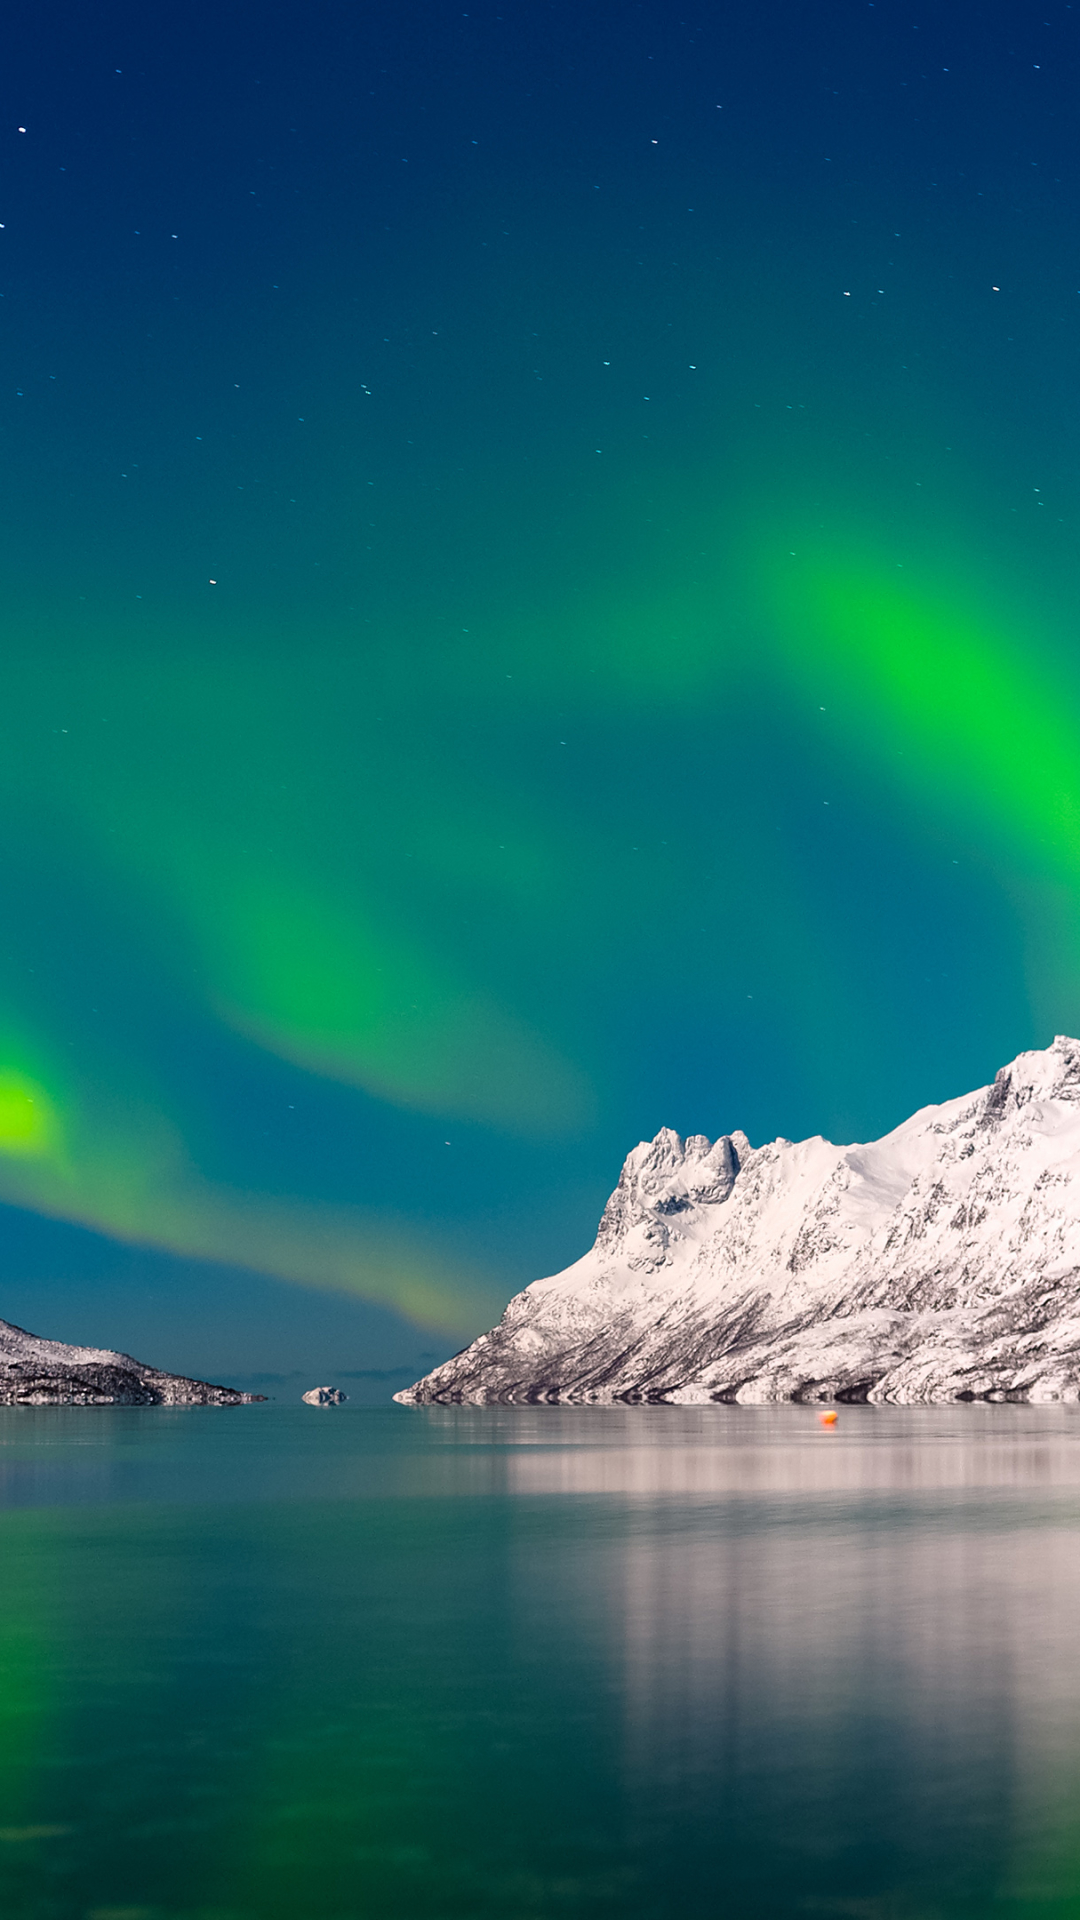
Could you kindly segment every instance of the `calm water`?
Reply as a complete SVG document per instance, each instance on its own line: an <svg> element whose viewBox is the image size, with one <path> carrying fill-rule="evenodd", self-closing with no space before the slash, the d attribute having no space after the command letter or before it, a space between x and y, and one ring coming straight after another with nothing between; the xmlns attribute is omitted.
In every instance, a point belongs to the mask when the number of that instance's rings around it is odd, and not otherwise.
<svg viewBox="0 0 1080 1920"><path fill-rule="evenodd" d="M857 1916L1080 1915L1080 1413L1064 1409L847 1410L831 1435L805 1409L326 1410L273 1406L228 1410L0 1411L0 1906L4 1920L532 1920L532 1916Z"/></svg>

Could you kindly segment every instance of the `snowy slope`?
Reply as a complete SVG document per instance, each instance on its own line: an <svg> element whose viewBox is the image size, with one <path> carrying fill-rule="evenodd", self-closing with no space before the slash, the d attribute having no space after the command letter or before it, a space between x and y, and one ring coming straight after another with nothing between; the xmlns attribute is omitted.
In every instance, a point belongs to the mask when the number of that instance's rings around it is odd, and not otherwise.
<svg viewBox="0 0 1080 1920"><path fill-rule="evenodd" d="M39 1338L5 1321L0 1321L0 1405L192 1404L215 1405L236 1404L258 1398L232 1389L165 1373L112 1350L81 1347Z"/></svg>
<svg viewBox="0 0 1080 1920"><path fill-rule="evenodd" d="M664 1130L629 1154L591 1251L563 1273L535 1282L511 1301L498 1327L397 1398L405 1402L812 1400L830 1398L901 1402L1012 1397L1039 1401L1080 1398L1080 1041L1059 1036L1048 1050L1020 1054L986 1089L917 1113L879 1141L843 1148L818 1137L794 1144L782 1138L754 1150L740 1132L713 1142Z"/></svg>

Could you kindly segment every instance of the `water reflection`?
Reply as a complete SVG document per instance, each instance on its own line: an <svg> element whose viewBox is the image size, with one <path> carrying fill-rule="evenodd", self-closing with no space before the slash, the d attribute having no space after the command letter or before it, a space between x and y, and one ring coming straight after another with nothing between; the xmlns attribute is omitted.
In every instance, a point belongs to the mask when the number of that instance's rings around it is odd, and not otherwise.
<svg viewBox="0 0 1080 1920"><path fill-rule="evenodd" d="M606 1579L603 1610L619 1649L624 1778L636 1849L686 1868L702 1890L711 1877L754 1910L927 1915L981 1910L1059 1912L1080 1910L1080 1429L1074 1412L966 1410L846 1417L843 1436L824 1434L804 1415L741 1419L711 1437L697 1419L646 1444L630 1423L612 1438L579 1425L566 1446L543 1446L543 1422L518 1437L507 1480L517 1494L588 1496L625 1503L626 1524L592 1568Z"/></svg>
<svg viewBox="0 0 1080 1920"><path fill-rule="evenodd" d="M311 1409L291 1406L226 1409L0 1409L0 1506L101 1505L127 1501L244 1502L249 1500L405 1498L491 1495L628 1497L660 1500L729 1497L757 1502L764 1496L1080 1488L1080 1408L970 1407L935 1409L846 1408L836 1429L822 1430L810 1408L351 1408Z"/></svg>
<svg viewBox="0 0 1080 1920"><path fill-rule="evenodd" d="M1067 1409L849 1410L832 1436L802 1409L447 1409L346 1413L279 1408L160 1418L156 1410L84 1411L67 1424L0 1420L0 1444L19 1497L0 1518L0 1911L12 1920L82 1920L93 1910L139 1909L154 1920L291 1920L317 1906L338 1920L544 1920L611 1913L637 1920L776 1920L799 1912L916 1920L1074 1913L1080 1877L1080 1416Z"/></svg>
<svg viewBox="0 0 1080 1920"><path fill-rule="evenodd" d="M643 1444L636 1437L617 1445L580 1443L548 1450L519 1452L508 1464L507 1488L517 1494L571 1494L628 1495L648 1498L742 1496L754 1500L763 1495L966 1490L1000 1488L1080 1487L1080 1420L1072 1432L1013 1434L990 1430L934 1435L825 1431L805 1423L799 1430L764 1437L744 1432L675 1440L662 1432Z"/></svg>

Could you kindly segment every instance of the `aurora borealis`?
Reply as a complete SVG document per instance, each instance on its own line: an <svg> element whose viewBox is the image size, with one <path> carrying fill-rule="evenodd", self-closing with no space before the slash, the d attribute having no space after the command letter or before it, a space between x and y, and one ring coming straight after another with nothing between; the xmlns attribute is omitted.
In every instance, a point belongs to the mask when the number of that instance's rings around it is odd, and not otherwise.
<svg viewBox="0 0 1080 1920"><path fill-rule="evenodd" d="M379 1310L379 1337L461 1344L526 1280L583 1252L625 1150L657 1129L867 1138L1080 1022L1080 654L1077 647L1078 29L1074 8L875 5L587 8L285 5L272 12L197 4L177 16L45 6L15 23L0 91L0 449L3 606L0 1012L0 1240L12 1319L34 1313L33 1273L63 1272L64 1326L46 1287L40 1332L136 1344L115 1299L101 1324L101 1274L136 1246L167 1365L211 1364L214 1304L246 1291L260 1363L290 1358L258 1330L260 1285L297 1284L295 1327L323 1294ZM210 1327L194 1359L175 1344L187 1297ZM339 1322L358 1368L376 1319Z"/></svg>

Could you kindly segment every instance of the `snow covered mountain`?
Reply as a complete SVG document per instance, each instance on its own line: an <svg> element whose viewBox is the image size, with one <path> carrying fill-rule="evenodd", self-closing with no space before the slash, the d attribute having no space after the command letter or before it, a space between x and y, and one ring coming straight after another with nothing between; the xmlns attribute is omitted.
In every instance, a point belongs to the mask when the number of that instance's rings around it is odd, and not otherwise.
<svg viewBox="0 0 1080 1920"><path fill-rule="evenodd" d="M232 1405L263 1398L154 1369L116 1351L76 1346L39 1338L8 1322L0 1321L0 1405L195 1405Z"/></svg>
<svg viewBox="0 0 1080 1920"><path fill-rule="evenodd" d="M754 1149L743 1134L684 1140L667 1128L629 1154L590 1252L561 1274L534 1282L510 1302L498 1326L395 1399L407 1403L832 1400L913 1403L979 1398L1043 1401L1080 1399L1080 1040L1059 1036L1047 1050L1022 1053L988 1088L920 1111L878 1142L844 1147L817 1137L795 1144L782 1138Z"/></svg>

